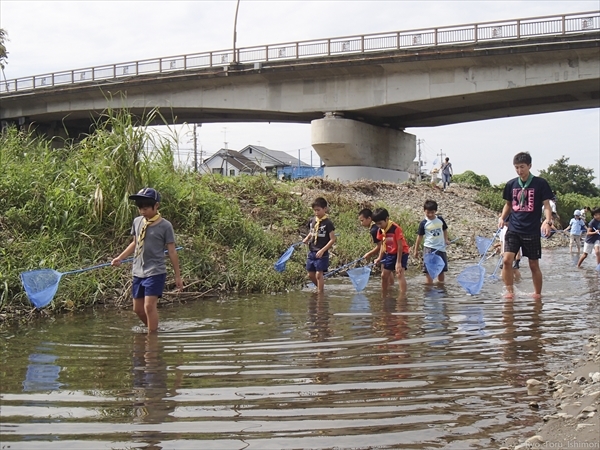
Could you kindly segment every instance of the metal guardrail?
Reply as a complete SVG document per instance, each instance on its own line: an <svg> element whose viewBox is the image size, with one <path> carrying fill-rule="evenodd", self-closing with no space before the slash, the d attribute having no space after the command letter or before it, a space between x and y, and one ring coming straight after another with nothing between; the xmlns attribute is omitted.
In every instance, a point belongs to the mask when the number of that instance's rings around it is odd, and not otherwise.
<svg viewBox="0 0 600 450"><path fill-rule="evenodd" d="M540 36L557 36L596 31L600 30L600 11L587 12L461 25L322 39L266 45L236 49L236 60L239 64L288 60L296 60L321 56L326 57L344 54L357 54L400 49L412 49L461 43L475 43L485 41L512 40ZM229 66L234 61L233 50L230 49L136 61L71 70L6 80L0 84L0 94L19 92L90 82L125 79L140 75L155 74L164 74L193 69Z"/></svg>

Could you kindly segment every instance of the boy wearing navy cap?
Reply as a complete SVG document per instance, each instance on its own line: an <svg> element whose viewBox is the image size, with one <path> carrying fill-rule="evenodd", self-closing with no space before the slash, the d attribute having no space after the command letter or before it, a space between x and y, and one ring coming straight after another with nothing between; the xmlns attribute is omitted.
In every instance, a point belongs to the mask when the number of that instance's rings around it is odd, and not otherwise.
<svg viewBox="0 0 600 450"><path fill-rule="evenodd" d="M134 253L132 272L133 278L132 286L133 310L147 327L149 333L156 332L158 328L158 314L157 307L158 299L162 296L166 279L165 248L174 270L176 286L178 290L183 288L177 252L175 248L175 238L172 224L161 216L158 210L160 203L160 195L155 189L147 187L142 189L136 194L128 196L130 200L134 200L140 215L133 220L131 235L135 237L125 250L110 263L114 266L119 266L123 260Z"/></svg>

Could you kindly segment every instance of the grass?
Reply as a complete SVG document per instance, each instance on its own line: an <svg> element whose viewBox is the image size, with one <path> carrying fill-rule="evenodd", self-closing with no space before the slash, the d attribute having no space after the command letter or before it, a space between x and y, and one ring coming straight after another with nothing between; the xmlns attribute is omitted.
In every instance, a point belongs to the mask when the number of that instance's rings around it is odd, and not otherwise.
<svg viewBox="0 0 600 450"><path fill-rule="evenodd" d="M188 169L175 167L173 153L178 137L174 135L157 135L125 110L107 110L96 123L95 130L79 142L64 141L62 148L32 133L9 128L0 135L0 256L3 262L0 272L0 318L32 309L19 282L19 272L43 268L51 268L63 272L109 261L131 241L130 226L138 211L127 196L145 186L153 186L162 193L161 214L174 224L178 244L186 248L180 252L182 275L186 283L199 292L211 290L225 294L229 292L280 292L300 286L305 278L304 251L297 251L282 274L273 270L273 264L289 245L307 233L307 223L312 214L310 199L297 194L304 188L318 189L331 204L330 215L340 236L331 254L331 266L335 267L354 260L372 248L369 233L358 224L357 212L364 207L386 207L401 226L412 246L418 222L411 214L382 205L362 205L347 198L342 184L320 179L312 179L291 183L283 183L266 176L227 177L197 174ZM105 268L63 278L57 294L48 311L74 310L101 302L108 302L121 295L131 275L127 269ZM148 124L159 116L157 112L152 114Z"/></svg>

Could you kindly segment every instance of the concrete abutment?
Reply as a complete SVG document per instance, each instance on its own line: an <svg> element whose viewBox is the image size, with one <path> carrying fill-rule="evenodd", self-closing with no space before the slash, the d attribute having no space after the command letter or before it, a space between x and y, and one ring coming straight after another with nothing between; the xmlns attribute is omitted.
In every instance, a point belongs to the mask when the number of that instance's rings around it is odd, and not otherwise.
<svg viewBox="0 0 600 450"><path fill-rule="evenodd" d="M416 136L400 130L376 126L365 123L339 117L328 113L325 118L311 121L311 142L313 147L325 164L324 175L332 179L338 179L342 181L354 181L360 179L366 179L397 182L409 180L409 172L414 166L414 160L416 156Z"/></svg>

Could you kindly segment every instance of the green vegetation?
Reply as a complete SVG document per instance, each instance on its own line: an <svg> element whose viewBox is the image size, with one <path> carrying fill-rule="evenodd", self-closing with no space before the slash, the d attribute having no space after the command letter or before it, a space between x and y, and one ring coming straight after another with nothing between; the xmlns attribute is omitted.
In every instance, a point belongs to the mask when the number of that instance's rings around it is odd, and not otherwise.
<svg viewBox="0 0 600 450"><path fill-rule="evenodd" d="M468 170L461 174L457 174L452 177L452 181L458 183L473 185L482 188L490 187L491 185L489 180L487 176L483 175L478 175L472 171Z"/></svg>
<svg viewBox="0 0 600 450"><path fill-rule="evenodd" d="M594 170L585 168L581 166L568 164L569 158L563 156L558 159L545 170L541 170L539 176L545 178L550 185L553 191L560 194L578 194L589 197L600 197L600 189L593 185L594 175Z"/></svg>
<svg viewBox="0 0 600 450"><path fill-rule="evenodd" d="M7 56L8 58L8 53L6 48L5 41L8 41L7 33L4 29L0 28L0 69L4 69L6 64Z"/></svg>
<svg viewBox="0 0 600 450"><path fill-rule="evenodd" d="M238 291L259 292L277 292L300 286L305 278L304 261L305 251L297 251L282 274L273 270L273 264L286 248L307 232L306 224L312 213L310 206L313 199L301 193L306 188L318 189L331 205L330 214L339 235L331 260L332 268L353 260L372 248L368 233L358 225L357 212L364 207L386 206L411 241L416 232L417 218L407 212L394 210L386 205L358 204L343 194L344 184L318 179L311 179L294 183L282 183L266 176L226 177L199 174L174 166L173 152L175 136L158 136L145 126L134 126L134 118L124 111L108 111L97 124L96 131L77 143L66 141L62 149L31 133L9 128L0 135L0 254L3 263L0 270L0 317L32 309L19 282L19 273L40 268L50 268L63 272L109 261L129 243L131 221L138 212L127 196L145 186L155 186L162 194L161 213L174 224L178 243L186 248L180 252L182 274L189 291L226 293ZM117 299L125 290L130 276L129 269L109 267L63 278L56 296L47 311L70 310ZM148 124L156 119L157 113L149 114Z"/></svg>

